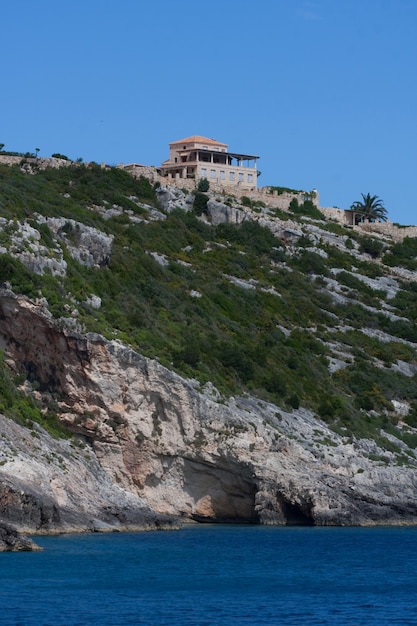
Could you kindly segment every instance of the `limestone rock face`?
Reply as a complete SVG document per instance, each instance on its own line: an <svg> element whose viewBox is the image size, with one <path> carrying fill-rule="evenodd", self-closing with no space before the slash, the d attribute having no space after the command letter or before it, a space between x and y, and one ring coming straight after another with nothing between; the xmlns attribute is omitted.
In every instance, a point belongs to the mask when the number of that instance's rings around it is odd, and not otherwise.
<svg viewBox="0 0 417 626"><path fill-rule="evenodd" d="M215 389L209 385L201 389L197 382L183 378L115 341L110 342L95 334L80 335L59 329L39 306L4 290L0 295L0 346L15 369L25 368L37 382L38 394L56 399L62 421L86 442L84 454L75 454L71 444L45 442L36 456L23 442L16 458L0 466L2 512L9 512L11 522L22 520L21 527L42 526L121 524L137 519L163 524L164 516L179 516L200 521L239 521L279 524L347 525L381 523L412 523L417 521L417 477L415 469L379 464L369 459L380 451L374 442L346 442L306 410L300 409L287 414L271 404L251 398L232 398L221 403ZM25 435L9 434L12 441Z"/></svg>
<svg viewBox="0 0 417 626"><path fill-rule="evenodd" d="M249 218L243 210L232 207L229 206L212 198L210 198L207 203L207 211L210 221L213 225L217 225L225 223L236 224L241 224L244 220Z"/></svg>
<svg viewBox="0 0 417 626"><path fill-rule="evenodd" d="M194 199L193 194L185 193L180 189L170 186L164 186L162 185L156 190L159 204L165 211L170 212L176 208L180 208L187 211L192 210L193 200Z"/></svg>
<svg viewBox="0 0 417 626"><path fill-rule="evenodd" d="M1 448L0 487L0 519L12 525L21 532L42 534L54 532L87 530L98 531L113 529L148 529L172 526L176 521L154 513L139 496L126 492L111 481L88 446L81 446L77 441L52 439L44 430L35 424L29 430L0 415Z"/></svg>
<svg viewBox="0 0 417 626"><path fill-rule="evenodd" d="M108 262L112 251L113 235L108 235L94 228L71 219L61 218L43 218L39 216L39 220L45 222L58 239L65 243L70 254L74 259L81 263L90 267L95 266L105 266Z"/></svg>
<svg viewBox="0 0 417 626"><path fill-rule="evenodd" d="M40 275L50 273L55 276L66 276L67 264L63 257L63 251L62 244L64 244L72 257L81 263L90 267L97 266L105 266L108 262L112 252L113 236L102 232L97 229L83 224L72 219L45 217L38 215L37 220L39 225L47 225L51 232L54 239L54 249L42 244L40 231L24 221L22 222L0 218L0 231L4 229L9 235L10 240L7 247L0 246L0 252L7 252L24 264L30 270Z"/></svg>

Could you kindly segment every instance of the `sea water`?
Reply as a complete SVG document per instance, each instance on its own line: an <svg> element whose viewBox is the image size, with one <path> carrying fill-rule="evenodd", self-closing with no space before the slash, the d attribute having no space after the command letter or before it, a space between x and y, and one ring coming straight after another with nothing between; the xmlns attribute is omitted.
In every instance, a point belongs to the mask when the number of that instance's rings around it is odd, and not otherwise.
<svg viewBox="0 0 417 626"><path fill-rule="evenodd" d="M4 553L0 555L0 625L5 626L68 626L101 625L185 626L344 625L417 625L417 528L322 528L198 525L179 531L74 535L35 538L45 551L32 553Z"/></svg>

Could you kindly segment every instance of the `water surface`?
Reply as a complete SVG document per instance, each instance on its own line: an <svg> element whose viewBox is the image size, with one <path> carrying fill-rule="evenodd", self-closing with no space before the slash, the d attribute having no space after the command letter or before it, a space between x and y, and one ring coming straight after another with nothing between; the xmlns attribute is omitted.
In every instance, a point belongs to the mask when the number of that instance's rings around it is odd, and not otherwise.
<svg viewBox="0 0 417 626"><path fill-rule="evenodd" d="M417 625L417 528L277 528L253 526L200 526L188 527L181 531L111 534L75 535L35 538L45 551L32 553L5 553L0 555L0 626L73 626L77 625L210 626L229 624L234 626L309 625Z"/></svg>

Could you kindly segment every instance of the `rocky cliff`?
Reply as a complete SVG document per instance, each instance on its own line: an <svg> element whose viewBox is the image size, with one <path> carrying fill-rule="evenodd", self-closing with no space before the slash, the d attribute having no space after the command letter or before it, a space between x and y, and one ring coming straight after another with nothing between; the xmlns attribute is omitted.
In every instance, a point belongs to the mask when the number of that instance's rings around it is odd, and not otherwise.
<svg viewBox="0 0 417 626"><path fill-rule="evenodd" d="M415 298L417 239L395 244L388 236L363 234L330 221L308 201L284 211L259 199L160 187L115 168L87 167L39 168L0 165L0 522L28 532L92 531L178 527L182 520L247 522L267 524L339 524L412 523L416 522L417 410L417 332ZM24 546L5 526L3 545Z"/></svg>
<svg viewBox="0 0 417 626"><path fill-rule="evenodd" d="M42 306L3 288L0 293L0 344L12 369L35 383L37 399L55 403L61 420L74 435L70 440L54 440L35 424L20 425L1 417L0 506L1 518L26 531L47 532L72 529L149 528L174 526L177 518L201 521L235 521L269 524L291 524L342 525L386 523L415 523L417 516L417 475L412 460L407 468L390 463L390 453L379 449L374 441L339 436L304 408L288 412L249 396L223 399L211 384L201 387L196 381L183 378L116 341L108 341L95 334L77 334L59 326ZM384 453L385 463L377 460Z"/></svg>

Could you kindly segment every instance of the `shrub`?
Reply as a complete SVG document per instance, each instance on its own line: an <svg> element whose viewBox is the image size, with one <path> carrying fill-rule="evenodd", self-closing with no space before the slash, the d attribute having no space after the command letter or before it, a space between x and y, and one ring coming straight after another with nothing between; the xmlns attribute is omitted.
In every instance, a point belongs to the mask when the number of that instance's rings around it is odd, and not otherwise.
<svg viewBox="0 0 417 626"><path fill-rule="evenodd" d="M362 237L359 243L359 252L369 254L373 258L378 258L381 254L384 248L384 243L376 239L369 237Z"/></svg>
<svg viewBox="0 0 417 626"><path fill-rule="evenodd" d="M41 284L41 278L29 270L19 261L7 254L0 254L0 280L6 282L10 282L13 290L14 290L30 297L35 297L37 294L37 289Z"/></svg>
<svg viewBox="0 0 417 626"><path fill-rule="evenodd" d="M290 203L289 206L289 210L293 212L294 213L299 213L300 211L300 209L298 201L296 198L293 198Z"/></svg>
<svg viewBox="0 0 417 626"><path fill-rule="evenodd" d="M302 249L298 257L293 259L292 264L295 267L300 271L307 274L314 274L318 275L327 276L329 273L325 260L317 253Z"/></svg>
<svg viewBox="0 0 417 626"><path fill-rule="evenodd" d="M264 385L266 390L272 394L276 395L280 397L285 397L287 390L287 385L285 380L281 373L275 371L264 381Z"/></svg>
<svg viewBox="0 0 417 626"><path fill-rule="evenodd" d="M65 160L69 160L67 156L60 153L54 153L51 155L53 159L54 158Z"/></svg>
<svg viewBox="0 0 417 626"><path fill-rule="evenodd" d="M207 214L207 205L209 198L206 194L201 192L197 191L194 196L193 207L194 210L197 215Z"/></svg>
<svg viewBox="0 0 417 626"><path fill-rule="evenodd" d="M287 400L287 402L291 408L296 409L298 409L300 406L300 400L299 396L295 393L292 393Z"/></svg>
<svg viewBox="0 0 417 626"><path fill-rule="evenodd" d="M219 237L226 240L231 243L235 243L241 246L247 247L248 251L258 254L265 254L270 252L272 248L276 247L280 243L269 229L254 221L244 221L241 225L237 226L232 224L222 224L218 226L216 232Z"/></svg>
<svg viewBox="0 0 417 626"><path fill-rule="evenodd" d="M390 266L400 266L410 270L417 270L417 238L405 237L403 241L395 244L391 247L390 251L385 254L383 258L384 263Z"/></svg>
<svg viewBox="0 0 417 626"><path fill-rule="evenodd" d="M205 179L204 177L200 179L197 186L197 191L200 192L204 193L208 191L210 186L210 184L206 177Z"/></svg>

